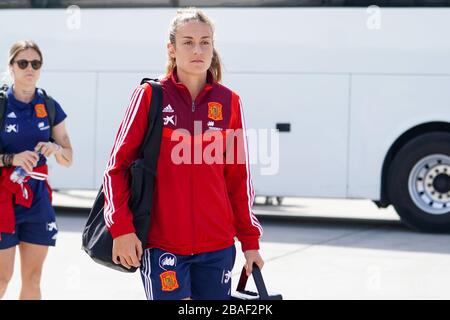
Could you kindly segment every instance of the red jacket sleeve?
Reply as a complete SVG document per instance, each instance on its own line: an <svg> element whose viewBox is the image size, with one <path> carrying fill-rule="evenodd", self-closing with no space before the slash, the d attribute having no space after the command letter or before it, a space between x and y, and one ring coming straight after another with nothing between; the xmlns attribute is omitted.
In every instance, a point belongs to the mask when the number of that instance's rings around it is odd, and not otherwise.
<svg viewBox="0 0 450 320"><path fill-rule="evenodd" d="M103 188L105 197L104 216L106 224L113 238L115 238L121 235L135 232L132 213L128 206L128 201L130 196L129 183L129 168L132 162L138 158L139 150L148 128L148 114L150 106L151 92L151 85L145 84L136 88L133 93L124 117L120 125L109 160L103 179Z"/></svg>
<svg viewBox="0 0 450 320"><path fill-rule="evenodd" d="M232 93L230 127L234 132L232 140L227 139L231 144L227 142L227 156L225 168L225 178L229 197L233 211L235 227L237 232L237 236L242 245L242 251L259 250L259 239L262 235L262 228L258 220L252 210L254 199L254 191L251 179L250 168L248 153L248 147L241 101L237 94ZM230 158L230 148L234 149Z"/></svg>

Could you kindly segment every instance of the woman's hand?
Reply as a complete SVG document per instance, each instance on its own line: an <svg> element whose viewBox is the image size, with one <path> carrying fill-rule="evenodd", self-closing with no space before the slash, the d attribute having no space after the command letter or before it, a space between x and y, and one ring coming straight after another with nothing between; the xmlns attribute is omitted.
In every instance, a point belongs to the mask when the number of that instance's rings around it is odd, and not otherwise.
<svg viewBox="0 0 450 320"><path fill-rule="evenodd" d="M60 146L54 143L50 142L39 142L34 149L37 152L39 152L47 158L59 151L61 148Z"/></svg>
<svg viewBox="0 0 450 320"><path fill-rule="evenodd" d="M142 244L138 238L135 233L129 233L118 237L113 240L112 259L115 264L121 264L128 269L132 267L140 267L141 257L143 253Z"/></svg>
<svg viewBox="0 0 450 320"><path fill-rule="evenodd" d="M13 166L20 166L28 172L32 172L34 167L36 167L37 164L39 160L39 155L35 152L29 151L25 151L14 155L13 162Z"/></svg>
<svg viewBox="0 0 450 320"><path fill-rule="evenodd" d="M262 269L264 264L264 262L261 256L260 255L258 250L248 250L244 252L244 254L246 261L244 267L246 270L246 275L249 276L252 274L253 264L254 263L256 263L259 268Z"/></svg>

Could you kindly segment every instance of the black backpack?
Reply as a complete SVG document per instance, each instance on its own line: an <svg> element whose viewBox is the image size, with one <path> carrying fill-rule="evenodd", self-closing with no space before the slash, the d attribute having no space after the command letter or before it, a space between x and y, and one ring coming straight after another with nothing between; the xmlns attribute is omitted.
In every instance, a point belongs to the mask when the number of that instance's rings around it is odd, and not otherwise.
<svg viewBox="0 0 450 320"><path fill-rule="evenodd" d="M130 197L128 205L133 214L133 222L137 236L145 249L150 221L150 213L152 205L152 198L154 186L154 181L162 134L163 123L162 118L162 101L163 97L161 85L156 80L144 78L141 82L141 84L148 82L152 87L152 93L150 109L148 117L148 129L144 140L140 149L140 157L131 164L130 169ZM107 267L120 271L127 272L135 272L138 268L127 269L120 264L115 264L112 260L112 250L113 240L104 220L104 197L103 186L101 186L96 199L90 213L82 235L82 249L96 262Z"/></svg>

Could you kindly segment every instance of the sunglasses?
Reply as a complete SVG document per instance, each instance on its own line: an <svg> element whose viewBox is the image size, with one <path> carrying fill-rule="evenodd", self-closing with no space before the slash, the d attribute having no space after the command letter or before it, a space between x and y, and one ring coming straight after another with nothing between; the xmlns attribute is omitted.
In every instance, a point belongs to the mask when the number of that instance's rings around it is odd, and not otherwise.
<svg viewBox="0 0 450 320"><path fill-rule="evenodd" d="M34 70L39 70L41 67L42 66L42 62L39 60L34 60L30 61L23 59L15 61L20 69L25 70L28 66L30 62L31 65Z"/></svg>

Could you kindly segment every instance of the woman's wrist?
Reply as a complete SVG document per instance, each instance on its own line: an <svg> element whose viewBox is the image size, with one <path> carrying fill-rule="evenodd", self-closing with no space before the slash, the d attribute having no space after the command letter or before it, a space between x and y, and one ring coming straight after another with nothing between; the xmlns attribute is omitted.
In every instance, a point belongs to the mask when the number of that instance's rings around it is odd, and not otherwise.
<svg viewBox="0 0 450 320"><path fill-rule="evenodd" d="M54 150L55 155L61 154L60 153L62 149L61 145L57 144L58 143L53 143L55 146L55 152Z"/></svg>
<svg viewBox="0 0 450 320"><path fill-rule="evenodd" d="M5 167L9 167L13 166L13 163L15 154L2 154L1 157L1 162L4 168Z"/></svg>

